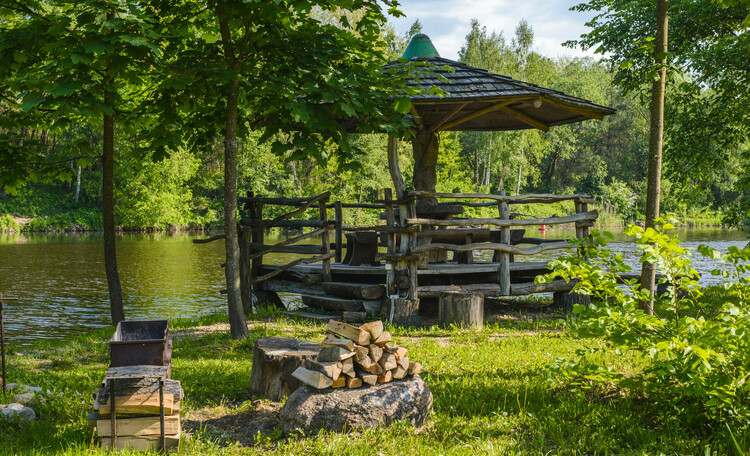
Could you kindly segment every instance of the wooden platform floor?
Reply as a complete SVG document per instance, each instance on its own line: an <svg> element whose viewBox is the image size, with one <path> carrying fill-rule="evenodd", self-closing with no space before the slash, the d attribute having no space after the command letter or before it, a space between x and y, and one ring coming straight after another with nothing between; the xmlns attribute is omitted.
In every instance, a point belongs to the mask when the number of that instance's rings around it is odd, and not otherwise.
<svg viewBox="0 0 750 456"><path fill-rule="evenodd" d="M427 269L419 269L418 274L422 276L435 275L458 275L499 272L499 263L485 262L477 262L470 264L460 264L453 262L445 263L431 263ZM331 272L335 275L385 275L385 263L378 266L365 265L353 266L337 263L331 263ZM509 264L511 274L517 273L540 274L549 272L547 266L548 262L513 262ZM315 263L295 266L289 271L293 274L321 274L323 264ZM283 265L263 264L263 274L277 269Z"/></svg>

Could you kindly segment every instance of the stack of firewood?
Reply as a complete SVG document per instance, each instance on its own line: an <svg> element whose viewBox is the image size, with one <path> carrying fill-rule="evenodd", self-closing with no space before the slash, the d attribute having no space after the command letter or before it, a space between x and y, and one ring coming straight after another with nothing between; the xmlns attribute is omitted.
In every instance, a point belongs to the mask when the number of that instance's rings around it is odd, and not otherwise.
<svg viewBox="0 0 750 456"><path fill-rule="evenodd" d="M359 328L339 321L330 320L327 327L330 332L321 343L324 348L320 352L316 361L306 359L305 366L297 368L292 375L300 381L317 389L349 387L347 388L358 388L364 384L373 385L402 379L407 376L415 375L421 372L423 366L408 359L407 348L391 345L391 335L384 330L382 321L366 323Z"/></svg>

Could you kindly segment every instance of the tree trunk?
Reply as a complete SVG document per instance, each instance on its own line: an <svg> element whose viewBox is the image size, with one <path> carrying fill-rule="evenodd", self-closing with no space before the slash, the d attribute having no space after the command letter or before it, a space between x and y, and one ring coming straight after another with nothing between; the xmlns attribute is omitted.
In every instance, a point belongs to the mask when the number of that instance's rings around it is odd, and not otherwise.
<svg viewBox="0 0 750 456"><path fill-rule="evenodd" d="M114 198L113 194L114 184L114 117L104 114L103 119L102 189L104 260L110 300L111 317L113 325L125 319L122 290L119 278L116 255L114 212ZM110 104L109 95L105 93L104 102L106 106Z"/></svg>
<svg viewBox="0 0 750 456"><path fill-rule="evenodd" d="M664 106L666 86L666 54L668 47L668 0L657 0L657 29L654 53L656 65L659 65L658 71L659 79L653 82L650 112L650 130L647 195L645 223L646 228L653 228L655 219L659 216L662 157L664 118ZM641 287L653 293L655 286L655 265L644 261L641 273ZM653 314L653 300L641 302L641 308L648 314Z"/></svg>
<svg viewBox="0 0 750 456"><path fill-rule="evenodd" d="M438 157L438 149L439 143L436 134L428 131L421 131L415 135L412 140L414 161L413 180L414 189L434 192L436 189L437 177L436 168ZM435 205L437 201L431 198L424 198L418 202L419 206Z"/></svg>
<svg viewBox="0 0 750 456"><path fill-rule="evenodd" d="M80 190L81 182L81 166L78 166L77 173L77 179L75 197L75 202L79 201Z"/></svg>
<svg viewBox="0 0 750 456"><path fill-rule="evenodd" d="M224 165L224 212L226 263L225 272L227 291L228 311L231 334L236 339L247 337L248 333L241 297L239 265L239 245L236 216L237 206L237 152L238 148L237 135L238 102L239 82L237 75L238 65L234 55L233 45L227 19L223 17L223 6L219 5L217 11L220 21L220 29L225 57L229 68L236 74L228 84L227 99L226 123L224 147L225 160Z"/></svg>

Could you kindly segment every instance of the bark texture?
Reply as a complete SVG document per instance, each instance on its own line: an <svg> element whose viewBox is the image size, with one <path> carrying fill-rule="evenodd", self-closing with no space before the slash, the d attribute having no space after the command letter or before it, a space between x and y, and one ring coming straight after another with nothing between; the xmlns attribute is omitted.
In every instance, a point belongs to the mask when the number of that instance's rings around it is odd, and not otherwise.
<svg viewBox="0 0 750 456"><path fill-rule="evenodd" d="M656 20L657 24L657 31L654 50L655 62L659 67L657 71L660 79L653 81L650 111L650 130L647 195L645 222L646 228L653 228L655 219L659 217L660 207L660 197L664 119L664 110L666 86L666 54L668 47L668 0L658 0ZM644 261L641 273L641 287L653 292L655 288L655 266ZM653 301L645 301L641 303L641 307L647 314L653 314Z"/></svg>
<svg viewBox="0 0 750 456"><path fill-rule="evenodd" d="M239 245L236 215L237 209L237 152L238 148L237 129L239 86L239 81L236 75L238 68L227 19L222 19L219 23L225 59L229 68L235 72L235 77L229 82L227 90L226 122L224 146L225 159L224 164L224 211L225 233L226 264L225 273L227 289L228 312L231 334L235 339L247 337L248 333L240 290ZM220 4L217 8L219 18L224 16L223 8Z"/></svg>
<svg viewBox="0 0 750 456"><path fill-rule="evenodd" d="M116 326L119 322L125 319L122 291L117 264L115 236L114 207L114 118L109 115L103 115L103 138L102 161L103 172L102 181L102 190L104 261L109 294L112 323ZM109 97L105 95L105 104L109 103Z"/></svg>
<svg viewBox="0 0 750 456"><path fill-rule="evenodd" d="M414 163L413 178L413 185L416 190L420 190L434 192L436 189L437 178L436 169L438 158L438 152L439 142L436 134L428 131L421 131L414 136L412 142ZM436 199L426 198L418 201L418 207L428 206L437 204Z"/></svg>

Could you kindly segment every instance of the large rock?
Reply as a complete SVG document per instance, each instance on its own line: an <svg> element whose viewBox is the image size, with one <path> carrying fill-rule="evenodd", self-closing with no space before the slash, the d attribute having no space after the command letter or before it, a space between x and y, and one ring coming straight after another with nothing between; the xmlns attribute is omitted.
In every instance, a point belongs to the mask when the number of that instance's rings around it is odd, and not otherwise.
<svg viewBox="0 0 750 456"><path fill-rule="evenodd" d="M18 403L12 403L10 404L0 404L0 419L12 422L18 422L21 424L36 419L36 415L33 409L30 408Z"/></svg>
<svg viewBox="0 0 750 456"><path fill-rule="evenodd" d="M414 426L419 426L424 423L433 406L433 397L429 388L418 375L397 381L354 389L345 388L317 390L305 385L290 395L280 413L280 420L283 431L287 434L298 429L306 433L313 433L322 430L341 431L385 425L400 420L407 420Z"/></svg>

